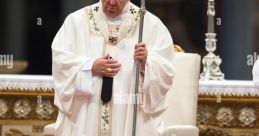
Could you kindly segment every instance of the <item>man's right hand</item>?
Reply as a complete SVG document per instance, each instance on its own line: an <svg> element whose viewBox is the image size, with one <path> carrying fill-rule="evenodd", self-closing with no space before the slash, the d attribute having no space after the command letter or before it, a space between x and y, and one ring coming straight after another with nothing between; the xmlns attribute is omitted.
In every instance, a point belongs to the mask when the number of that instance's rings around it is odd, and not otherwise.
<svg viewBox="0 0 259 136"><path fill-rule="evenodd" d="M92 67L92 71L93 75L102 76L110 77L114 76L119 72L121 65L121 64L116 61L118 60L113 59L109 59L109 55L108 54L104 56L95 60L93 65Z"/></svg>

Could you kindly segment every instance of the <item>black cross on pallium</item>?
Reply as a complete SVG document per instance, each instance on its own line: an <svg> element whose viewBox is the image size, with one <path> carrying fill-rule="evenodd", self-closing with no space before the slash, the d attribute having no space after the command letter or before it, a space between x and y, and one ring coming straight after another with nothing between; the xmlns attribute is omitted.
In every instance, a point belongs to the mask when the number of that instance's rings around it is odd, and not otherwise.
<svg viewBox="0 0 259 136"><path fill-rule="evenodd" d="M110 37L109 40L112 44L113 43L117 41L117 38L115 37Z"/></svg>
<svg viewBox="0 0 259 136"><path fill-rule="evenodd" d="M97 5L94 9L95 12L96 10L96 13L99 9L99 7Z"/></svg>
<svg viewBox="0 0 259 136"><path fill-rule="evenodd" d="M133 15L134 14L136 13L135 9L131 8L130 7L130 11Z"/></svg>

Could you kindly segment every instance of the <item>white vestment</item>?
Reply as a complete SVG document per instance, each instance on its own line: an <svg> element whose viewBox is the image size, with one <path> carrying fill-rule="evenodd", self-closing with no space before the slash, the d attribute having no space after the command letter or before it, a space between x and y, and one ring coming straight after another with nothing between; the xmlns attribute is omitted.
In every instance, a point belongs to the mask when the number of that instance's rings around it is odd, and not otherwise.
<svg viewBox="0 0 259 136"><path fill-rule="evenodd" d="M94 61L98 58L102 57L105 43L105 36L91 33L93 31L100 32L99 28L95 24L95 20L101 26L101 30L104 34L107 26L100 7L100 3L98 3L79 10L69 15L55 37L52 44L53 60L53 75L55 87L55 98L54 103L59 108L59 112L55 128L57 136L98 136L99 127L100 127L99 121L100 95L102 84L102 77L92 75L91 69ZM143 41L146 45L148 51L148 55L145 67L144 77L142 86L139 91L145 95L145 100L143 104L139 105L137 117L137 136L161 136L163 132L163 113L166 109L165 96L172 84L174 73L173 59L174 55L172 48L173 43L169 32L160 20L149 12L146 11L144 25ZM117 61L122 65L120 70L113 80L113 102L116 96L127 94L134 94L134 61L133 57L134 53L134 47L138 40L138 24L136 24L136 29L132 28L126 28L128 36L124 36L117 44ZM133 115L133 104L114 103L112 106L112 136L131 136ZM126 26L134 26L134 20L137 20L138 7L129 2L129 10L122 16L126 16ZM91 9L100 17L93 20L87 9Z"/></svg>
<svg viewBox="0 0 259 136"><path fill-rule="evenodd" d="M258 60L254 63L253 70L253 80L256 86L259 86L259 60Z"/></svg>

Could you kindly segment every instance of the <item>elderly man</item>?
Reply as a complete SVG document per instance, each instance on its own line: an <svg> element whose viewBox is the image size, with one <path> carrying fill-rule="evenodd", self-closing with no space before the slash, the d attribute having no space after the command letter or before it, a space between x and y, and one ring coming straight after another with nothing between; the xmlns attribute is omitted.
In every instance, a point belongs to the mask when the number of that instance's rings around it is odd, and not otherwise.
<svg viewBox="0 0 259 136"><path fill-rule="evenodd" d="M253 68L253 80L256 85L259 86L259 60L257 60L254 65Z"/></svg>
<svg viewBox="0 0 259 136"><path fill-rule="evenodd" d="M138 13L139 8L131 3L127 0L102 0L95 4L88 6L73 13L68 16L53 41L52 47L53 57L53 75L55 87L55 98L54 103L59 108L59 112L55 128L57 136L132 136L133 114L133 102L130 100L134 93L134 77L135 69L134 64L136 60L140 60L141 78L140 94L139 96L137 116L137 125L136 136L160 136L163 132L163 120L162 113L166 110L165 97L167 92L171 86L174 74L172 45L173 43L170 35L167 29L160 20L149 12L145 13L145 20L143 38L143 43L137 43L138 37L139 22L140 18Z"/></svg>

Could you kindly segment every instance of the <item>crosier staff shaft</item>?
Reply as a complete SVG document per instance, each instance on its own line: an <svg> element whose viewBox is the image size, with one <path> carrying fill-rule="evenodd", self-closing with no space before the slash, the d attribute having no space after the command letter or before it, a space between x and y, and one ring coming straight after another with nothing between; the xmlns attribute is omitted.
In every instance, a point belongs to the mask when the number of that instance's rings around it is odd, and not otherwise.
<svg viewBox="0 0 259 136"><path fill-rule="evenodd" d="M135 136L136 134L137 113L138 103L139 83L140 66L140 61L137 61L136 64L135 83L135 87L134 104L133 117L133 121L132 136ZM139 32L138 43L141 43L142 42L143 30L144 20L144 16L146 11L145 6L145 0L141 0L141 7L139 12L140 16L140 21Z"/></svg>

